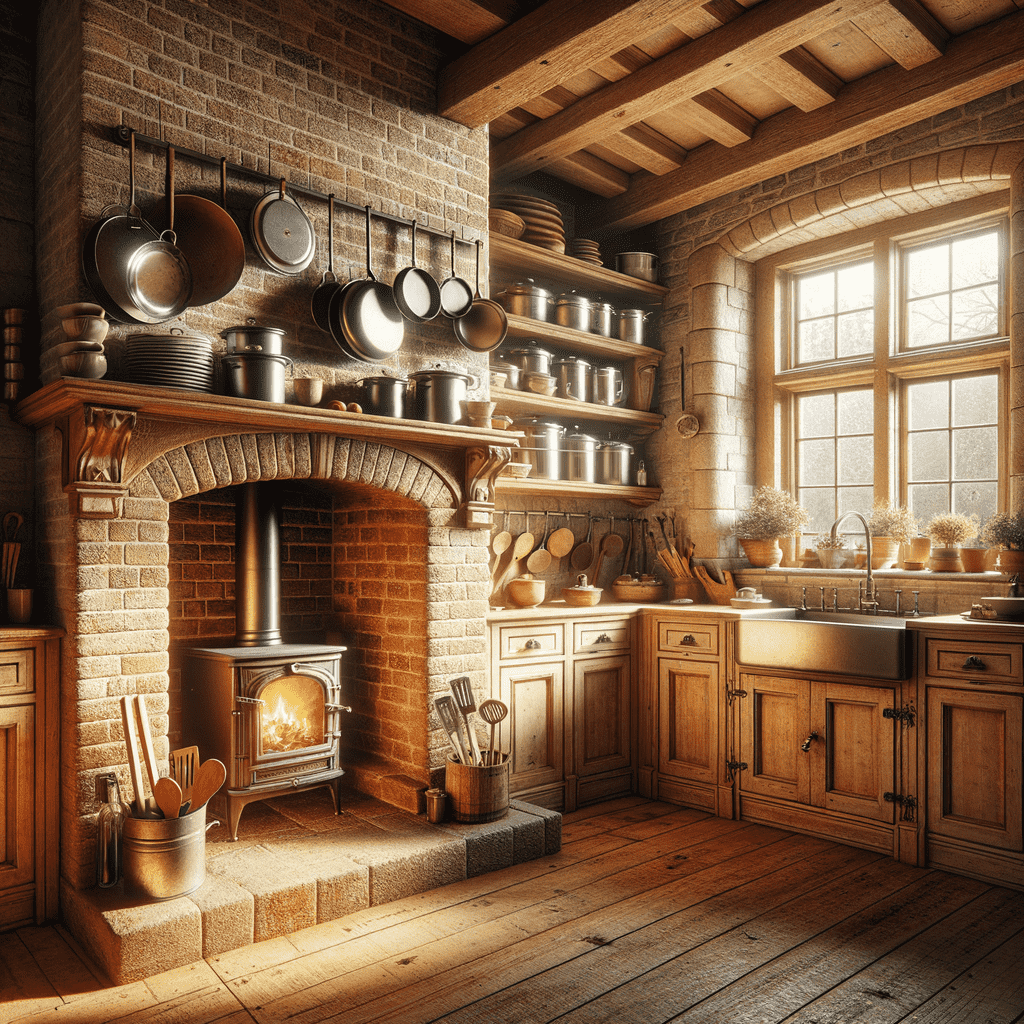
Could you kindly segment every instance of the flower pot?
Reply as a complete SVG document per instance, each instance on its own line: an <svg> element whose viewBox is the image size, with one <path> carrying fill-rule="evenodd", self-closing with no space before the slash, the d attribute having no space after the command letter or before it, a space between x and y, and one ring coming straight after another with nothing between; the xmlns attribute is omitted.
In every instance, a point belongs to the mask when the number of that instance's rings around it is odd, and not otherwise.
<svg viewBox="0 0 1024 1024"><path fill-rule="evenodd" d="M965 548L960 548L960 557L964 572L975 573L981 573L987 571L987 563L988 549L984 548Z"/></svg>
<svg viewBox="0 0 1024 1024"><path fill-rule="evenodd" d="M960 556L960 549L955 547L949 548L942 548L932 547L928 567L934 572L963 572L963 566Z"/></svg>
<svg viewBox="0 0 1024 1024"><path fill-rule="evenodd" d="M895 563L899 556L899 550L900 542L890 537L871 537L872 549L871 569L889 568Z"/></svg>
<svg viewBox="0 0 1024 1024"><path fill-rule="evenodd" d="M911 539L909 543L909 554L906 559L915 563L926 563L930 555L931 547L931 541L929 537L923 536L919 536Z"/></svg>
<svg viewBox="0 0 1024 1024"><path fill-rule="evenodd" d="M844 548L818 548L818 556L820 567L828 569L836 569L843 568L845 564L847 553Z"/></svg>
<svg viewBox="0 0 1024 1024"><path fill-rule="evenodd" d="M1024 571L1024 550L1010 549L1004 549L999 552L997 567L999 571L1008 574L1018 574Z"/></svg>
<svg viewBox="0 0 1024 1024"><path fill-rule="evenodd" d="M781 564L783 554L777 538L765 539L755 539L739 538L740 543L752 567L775 567Z"/></svg>
<svg viewBox="0 0 1024 1024"><path fill-rule="evenodd" d="M799 552L801 539L799 534L778 538L778 542L782 553L782 559L780 565L783 567L792 567L799 566L800 562Z"/></svg>

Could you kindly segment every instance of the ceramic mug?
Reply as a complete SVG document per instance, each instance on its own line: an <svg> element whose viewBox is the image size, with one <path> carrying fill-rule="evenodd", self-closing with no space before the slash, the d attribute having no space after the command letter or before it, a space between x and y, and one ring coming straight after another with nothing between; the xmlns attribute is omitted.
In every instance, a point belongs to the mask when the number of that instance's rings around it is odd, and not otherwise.
<svg viewBox="0 0 1024 1024"><path fill-rule="evenodd" d="M324 382L322 378L293 378L293 385L295 397L298 403L307 406L317 406L321 402L323 395Z"/></svg>
<svg viewBox="0 0 1024 1024"><path fill-rule="evenodd" d="M33 594L33 589L7 589L7 606L8 618L12 623L21 624L27 623L32 616Z"/></svg>

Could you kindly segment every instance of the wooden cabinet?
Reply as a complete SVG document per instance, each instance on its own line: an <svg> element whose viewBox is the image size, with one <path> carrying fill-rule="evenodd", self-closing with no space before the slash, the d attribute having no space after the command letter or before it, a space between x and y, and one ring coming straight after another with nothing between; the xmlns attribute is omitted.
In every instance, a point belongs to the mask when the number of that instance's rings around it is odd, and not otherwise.
<svg viewBox="0 0 1024 1024"><path fill-rule="evenodd" d="M509 725L503 736L510 752L510 793L540 805L562 811L633 792L633 673L631 669L632 625L628 616L544 618L525 615L522 619L491 624L492 695L509 705Z"/></svg>
<svg viewBox="0 0 1024 1024"><path fill-rule="evenodd" d="M741 673L739 677L738 724L740 769L738 773L740 817L825 836L888 853L894 852L896 743L893 689L874 685Z"/></svg>
<svg viewBox="0 0 1024 1024"><path fill-rule="evenodd" d="M1024 642L1008 633L972 623L961 629L920 633L918 683L926 733L919 769L925 804L923 863L1024 889L1024 857L1022 763L1022 719L1024 715L1024 678L1021 673Z"/></svg>
<svg viewBox="0 0 1024 1024"><path fill-rule="evenodd" d="M0 630L0 820L4 826L0 838L0 930L51 920L57 915L58 829L58 709L59 631L12 627Z"/></svg>

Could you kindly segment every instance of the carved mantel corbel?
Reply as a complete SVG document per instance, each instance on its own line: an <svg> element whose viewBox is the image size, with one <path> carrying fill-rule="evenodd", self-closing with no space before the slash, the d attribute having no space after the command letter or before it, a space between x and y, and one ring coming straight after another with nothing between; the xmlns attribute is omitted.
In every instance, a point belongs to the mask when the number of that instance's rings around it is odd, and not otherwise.
<svg viewBox="0 0 1024 1024"><path fill-rule="evenodd" d="M83 518L108 519L120 517L128 485L125 479L125 465L129 443L138 417L134 411L106 408L84 404L70 412L58 425L62 438L62 486L69 496L72 515Z"/></svg>
<svg viewBox="0 0 1024 1024"><path fill-rule="evenodd" d="M501 470L512 458L512 448L505 446L490 446L486 447L471 447L466 450L466 486L464 507L466 528L489 529L493 527L495 481Z"/></svg>

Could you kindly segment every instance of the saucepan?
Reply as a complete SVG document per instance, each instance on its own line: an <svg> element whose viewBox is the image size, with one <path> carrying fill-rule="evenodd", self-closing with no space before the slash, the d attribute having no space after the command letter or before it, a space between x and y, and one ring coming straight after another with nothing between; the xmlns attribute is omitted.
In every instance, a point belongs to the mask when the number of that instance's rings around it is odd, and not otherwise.
<svg viewBox="0 0 1024 1024"><path fill-rule="evenodd" d="M476 289L473 301L468 311L462 316L454 320L453 326L456 337L465 348L479 352L490 352L499 347L506 336L508 325L507 314L503 307L494 300L481 297L479 286L481 239L476 241Z"/></svg>
<svg viewBox="0 0 1024 1024"><path fill-rule="evenodd" d="M435 319L441 309L441 294L440 287L429 272L416 265L416 238L417 222L413 219L411 231L411 265L399 272L392 286L396 302L404 317L411 322L422 323Z"/></svg>

